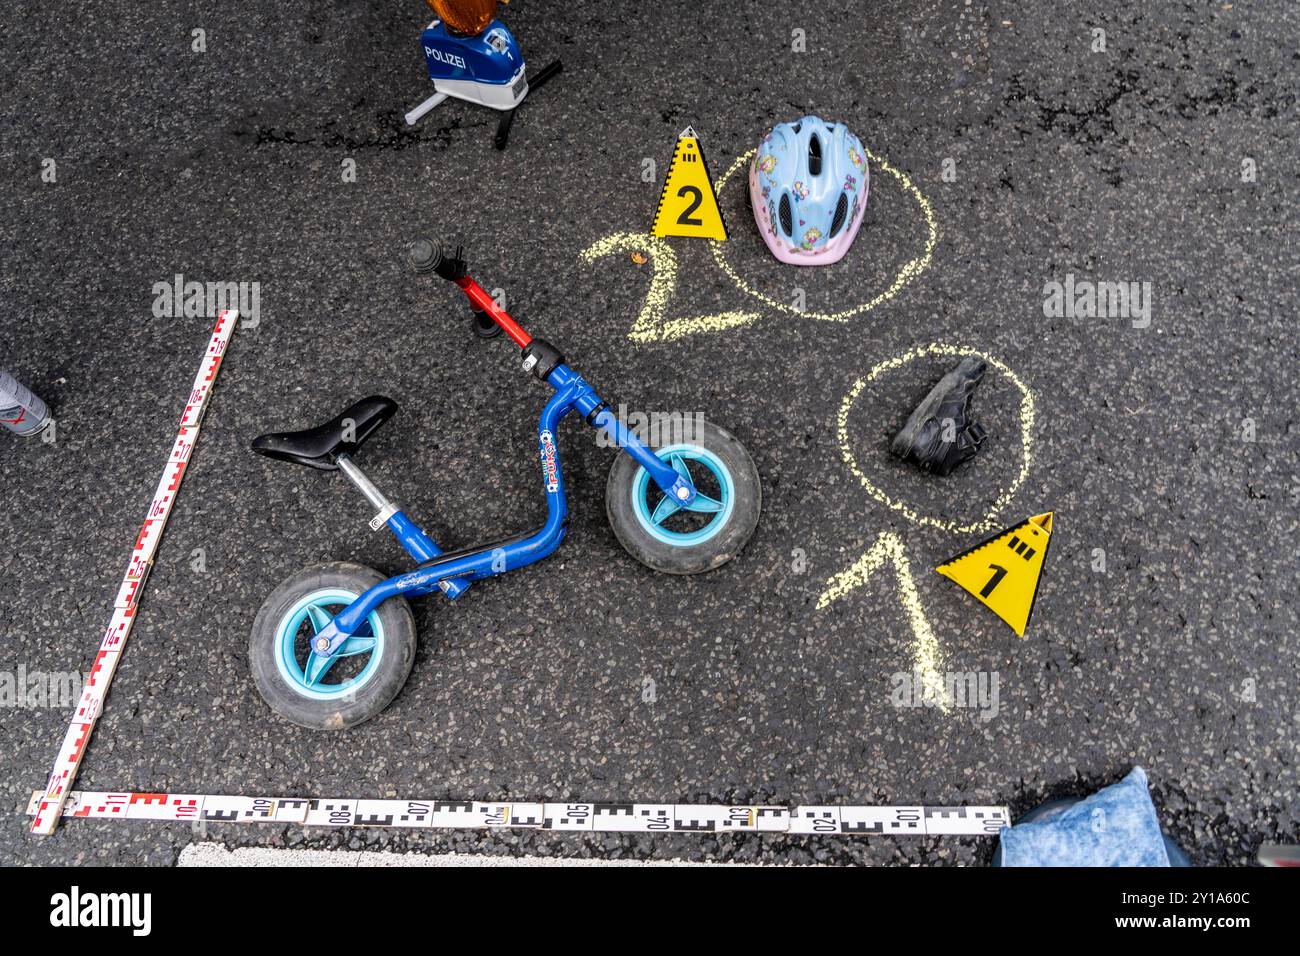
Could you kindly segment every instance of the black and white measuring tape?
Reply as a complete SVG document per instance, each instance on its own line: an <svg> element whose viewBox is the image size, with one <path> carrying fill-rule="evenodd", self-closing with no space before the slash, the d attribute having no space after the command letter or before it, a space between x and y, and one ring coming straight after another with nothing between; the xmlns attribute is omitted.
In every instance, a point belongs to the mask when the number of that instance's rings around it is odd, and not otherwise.
<svg viewBox="0 0 1300 956"><path fill-rule="evenodd" d="M72 791L61 815L74 818L229 823L290 823L313 827L368 827L457 829L514 828L586 832L750 832L841 835L928 836L943 835L994 836L1011 822L1005 806L847 806L839 805L763 806L732 806L705 804L582 803L502 803L470 801L324 798L319 799L152 793ZM37 812L43 794L36 792L27 810L30 816Z"/></svg>

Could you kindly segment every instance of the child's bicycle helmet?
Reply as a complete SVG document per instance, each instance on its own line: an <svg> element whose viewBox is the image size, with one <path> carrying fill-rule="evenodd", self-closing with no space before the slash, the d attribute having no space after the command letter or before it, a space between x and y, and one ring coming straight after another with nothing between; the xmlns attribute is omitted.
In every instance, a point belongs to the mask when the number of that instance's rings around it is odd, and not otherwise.
<svg viewBox="0 0 1300 956"><path fill-rule="evenodd" d="M761 141L749 171L750 196L756 222L768 247L780 261L798 265L822 265L837 262L848 250L864 216L869 184L869 174L866 151L859 140L841 123L826 123L816 116L806 116L796 122L779 124Z"/></svg>

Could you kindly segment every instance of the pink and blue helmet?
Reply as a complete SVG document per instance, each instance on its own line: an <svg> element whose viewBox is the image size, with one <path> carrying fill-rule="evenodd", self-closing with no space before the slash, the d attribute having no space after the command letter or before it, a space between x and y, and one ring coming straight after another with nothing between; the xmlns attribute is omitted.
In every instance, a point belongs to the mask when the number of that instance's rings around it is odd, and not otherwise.
<svg viewBox="0 0 1300 956"><path fill-rule="evenodd" d="M858 230L865 211L869 185L869 174L866 150L843 123L827 123L815 116L806 116L794 122L778 124L760 143L749 171L750 196L756 222L768 247L780 261L800 265L826 265L843 258Z"/></svg>

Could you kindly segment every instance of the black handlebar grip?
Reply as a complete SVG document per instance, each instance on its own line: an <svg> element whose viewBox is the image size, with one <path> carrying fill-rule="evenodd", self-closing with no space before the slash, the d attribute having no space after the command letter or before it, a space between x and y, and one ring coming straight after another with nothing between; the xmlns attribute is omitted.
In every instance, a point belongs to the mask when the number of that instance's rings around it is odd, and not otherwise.
<svg viewBox="0 0 1300 956"><path fill-rule="evenodd" d="M417 274L424 275L435 273L446 280L455 282L465 276L467 272L463 246L457 247L454 255L447 255L440 241L422 237L418 237L407 246L407 259L412 268Z"/></svg>
<svg viewBox="0 0 1300 956"><path fill-rule="evenodd" d="M441 244L426 237L418 237L409 244L407 250L407 260L414 272L420 275L426 275L438 271L444 260Z"/></svg>

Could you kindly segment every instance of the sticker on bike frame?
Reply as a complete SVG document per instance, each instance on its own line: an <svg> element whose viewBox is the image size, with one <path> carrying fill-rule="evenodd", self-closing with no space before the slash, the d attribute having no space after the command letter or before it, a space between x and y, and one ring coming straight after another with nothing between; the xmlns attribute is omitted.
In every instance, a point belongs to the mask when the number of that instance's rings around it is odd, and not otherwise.
<svg viewBox="0 0 1300 956"><path fill-rule="evenodd" d="M607 803L501 803L473 801L323 798L319 799L73 791L62 811L64 817L142 821L252 823L296 823L311 827L357 827L475 829L531 829L574 832L707 833L744 832L858 836L996 836L1011 820L1006 806L809 806ZM45 794L35 791L28 806L27 815L35 815Z"/></svg>
<svg viewBox="0 0 1300 956"><path fill-rule="evenodd" d="M112 616L85 683L46 786L35 806L31 833L52 835L61 816L84 816L107 818L129 816L132 797L164 797L169 795L97 793L73 806L69 801L72 786L132 626L153 560L192 453L221 363L238 322L237 310L226 310L218 317L190 392L160 480L130 554L127 568L113 604ZM163 813L157 800L139 801L140 818L149 818L147 813ZM189 819L178 816L154 817L164 819ZM175 809L179 812L185 808L179 803Z"/></svg>
<svg viewBox="0 0 1300 956"><path fill-rule="evenodd" d="M539 453L543 470L545 490L549 493L553 493L559 490L559 462L558 453L552 433L548 430L542 430L539 435Z"/></svg>

